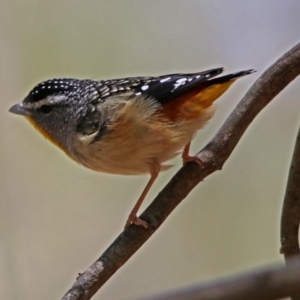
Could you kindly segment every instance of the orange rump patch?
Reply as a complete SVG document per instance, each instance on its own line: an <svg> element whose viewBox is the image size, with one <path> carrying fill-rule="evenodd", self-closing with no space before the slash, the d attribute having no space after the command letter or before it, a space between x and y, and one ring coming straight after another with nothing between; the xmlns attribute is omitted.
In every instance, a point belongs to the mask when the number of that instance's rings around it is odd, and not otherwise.
<svg viewBox="0 0 300 300"><path fill-rule="evenodd" d="M230 86L235 80L231 80L224 83L207 86L200 85L184 93L164 104L163 105L163 112L173 121L184 119L189 120L194 119L199 117L204 110L211 106L213 102L223 94Z"/></svg>

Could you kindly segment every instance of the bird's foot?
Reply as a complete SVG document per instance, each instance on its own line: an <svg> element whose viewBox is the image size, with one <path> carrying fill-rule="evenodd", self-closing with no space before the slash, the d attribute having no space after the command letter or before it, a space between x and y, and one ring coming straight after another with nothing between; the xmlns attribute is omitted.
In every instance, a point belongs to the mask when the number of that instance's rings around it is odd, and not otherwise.
<svg viewBox="0 0 300 300"><path fill-rule="evenodd" d="M144 226L142 227L147 228L149 227L147 222L145 221L144 221L138 217L137 216L136 214L132 213L131 213L128 218L124 227L125 230L129 225L134 224L138 226Z"/></svg>

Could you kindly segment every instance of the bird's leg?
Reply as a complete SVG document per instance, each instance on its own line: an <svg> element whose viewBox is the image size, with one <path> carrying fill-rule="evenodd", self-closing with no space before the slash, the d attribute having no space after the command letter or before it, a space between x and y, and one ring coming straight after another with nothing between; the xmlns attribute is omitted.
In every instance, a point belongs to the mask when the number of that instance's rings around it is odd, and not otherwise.
<svg viewBox="0 0 300 300"><path fill-rule="evenodd" d="M191 156L189 155L190 147L191 142L190 142L184 147L182 155L183 166L184 165L188 162L193 161L197 163L201 166L203 167L203 162L196 156Z"/></svg>
<svg viewBox="0 0 300 300"><path fill-rule="evenodd" d="M136 225L142 226L146 228L148 228L148 223L142 220L138 217L137 218L137 213L142 203L150 189L157 177L160 171L160 165L157 161L151 166L150 173L150 178L142 193L137 201L130 214L125 225L125 228L129 226L132 223Z"/></svg>

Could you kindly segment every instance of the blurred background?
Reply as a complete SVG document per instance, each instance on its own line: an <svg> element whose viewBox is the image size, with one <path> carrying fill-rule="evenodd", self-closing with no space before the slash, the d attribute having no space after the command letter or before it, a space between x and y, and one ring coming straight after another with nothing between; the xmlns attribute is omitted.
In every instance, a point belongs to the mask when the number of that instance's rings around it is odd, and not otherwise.
<svg viewBox="0 0 300 300"><path fill-rule="evenodd" d="M244 94L265 69L299 41L300 16L300 4L299 0L205 1L187 0L133 1L82 1L78 0L32 1L0 0L0 87L1 93L0 148L0 293L5 300L28 299L60 299L73 283L78 273L84 271L105 250L121 231L128 214L147 181L147 176L115 176L93 172L77 165L35 131L24 118L8 113L9 106L21 101L37 82L54 77L69 77L103 79L140 75L158 75L176 72L192 72L222 66L229 72L253 68L259 72L239 80L217 103L217 114L193 142L192 153L200 149L210 140ZM123 268L118 271L93 299L127 300L243 271L267 264L283 262L279 252L279 225L281 208L293 146L300 121L300 79L296 79L256 118L221 171L213 174L194 189L157 232ZM144 209L182 165L179 156L173 168L160 175L144 203Z"/></svg>

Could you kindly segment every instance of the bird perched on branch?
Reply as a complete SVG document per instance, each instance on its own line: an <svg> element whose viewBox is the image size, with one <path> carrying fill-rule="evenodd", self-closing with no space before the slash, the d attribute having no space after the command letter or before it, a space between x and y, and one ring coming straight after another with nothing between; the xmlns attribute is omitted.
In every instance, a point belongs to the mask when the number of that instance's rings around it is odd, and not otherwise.
<svg viewBox="0 0 300 300"><path fill-rule="evenodd" d="M182 152L183 163L190 161L202 162L198 158L189 154L190 143L197 131L202 128L213 115L214 110L212 106L213 102L226 91L233 82L239 77L253 73L253 69L216 77L224 71L222 67L201 72L189 74L172 74L155 77L132 77L117 79L96 81L67 78L47 80L36 85L22 102L11 107L10 112L25 116L36 129L66 153L73 160L92 170L114 174L134 175L143 174L150 174L150 178L140 197L129 215L126 226L132 223L148 227L146 222L137 217L137 212L150 188L160 172L170 168L164 163Z"/></svg>

